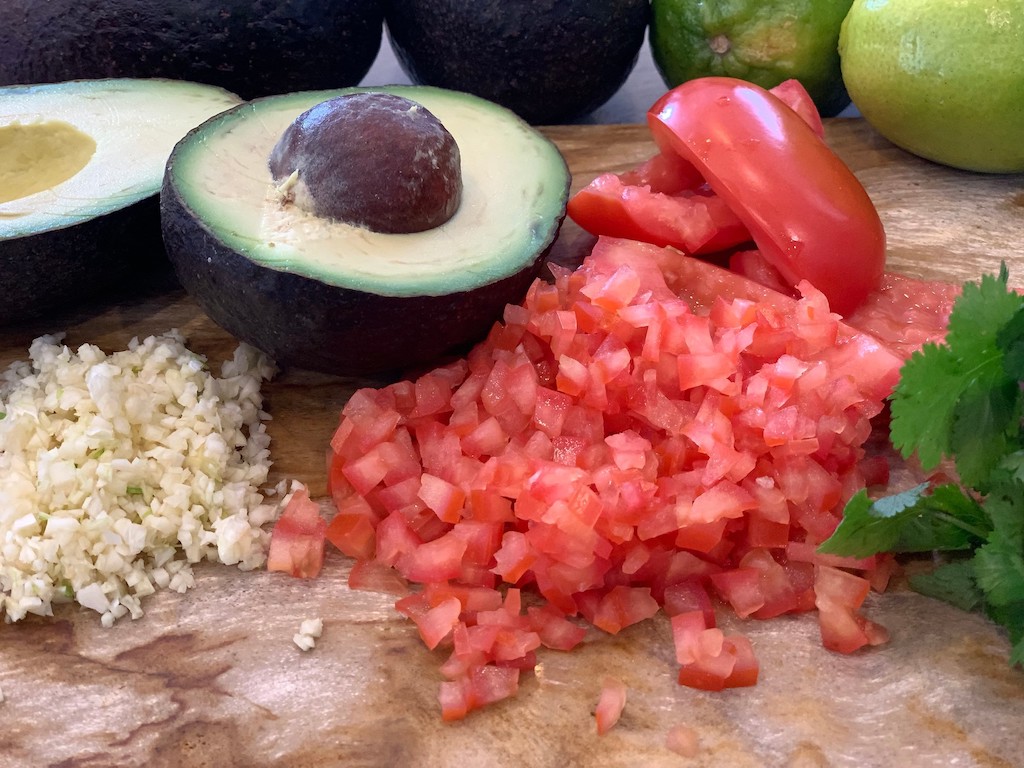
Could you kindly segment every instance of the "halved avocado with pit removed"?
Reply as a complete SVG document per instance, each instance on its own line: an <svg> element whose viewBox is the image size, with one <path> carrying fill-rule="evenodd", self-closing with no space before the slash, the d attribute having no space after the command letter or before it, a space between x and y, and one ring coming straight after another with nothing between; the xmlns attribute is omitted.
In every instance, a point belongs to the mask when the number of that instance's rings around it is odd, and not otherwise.
<svg viewBox="0 0 1024 768"><path fill-rule="evenodd" d="M211 116L241 102L238 97L217 87L167 80L114 79L0 88L0 325L36 318L71 304L163 258L157 197L166 161L173 147L188 131Z"/></svg>
<svg viewBox="0 0 1024 768"><path fill-rule="evenodd" d="M169 157L161 198L164 240L180 281L213 320L233 334L270 354L281 365L349 375L377 373L427 363L455 348L483 337L508 303L520 301L540 269L541 258L555 238L564 214L569 186L568 169L556 146L509 110L468 94L427 87L390 86L310 92L258 99L219 115L190 133ZM314 178L312 170L280 164L280 153L326 122L320 112L343 116L332 104L349 104L377 93L411 102L410 112L425 108L454 138L461 167L461 194L453 214L441 224L416 231L385 232L299 204L292 188ZM352 134L342 122L328 145L319 147L319 166L334 164L339 176L357 175L329 188L332 195L367 194L365 179L381 180L381 194L389 198L387 159L403 148L390 124L375 132L372 124Z"/></svg>

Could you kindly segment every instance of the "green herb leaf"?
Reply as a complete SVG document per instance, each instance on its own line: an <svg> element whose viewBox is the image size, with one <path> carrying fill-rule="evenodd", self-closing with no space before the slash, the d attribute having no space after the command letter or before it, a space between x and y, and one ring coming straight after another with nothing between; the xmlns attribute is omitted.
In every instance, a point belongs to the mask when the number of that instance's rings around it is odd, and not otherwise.
<svg viewBox="0 0 1024 768"><path fill-rule="evenodd" d="M1019 383L1015 380L1007 378L1001 368L990 371L992 377L986 381L980 376L965 387L954 409L950 443L958 475L965 485L985 491L988 477L1006 454L1018 448L1018 436L1020 420L1021 394Z"/></svg>
<svg viewBox="0 0 1024 768"><path fill-rule="evenodd" d="M983 509L956 485L939 486L928 493L929 484L922 484L906 491L871 501L865 491L858 492L847 504L840 524L832 536L819 546L818 552L857 557L865 557L881 552L923 552L937 550L953 551L967 549L985 539L991 526Z"/></svg>
<svg viewBox="0 0 1024 768"><path fill-rule="evenodd" d="M910 586L920 593L949 603L966 611L976 610L984 606L985 600L984 594L975 581L973 567L970 560L958 560L943 565L928 573L915 574L909 578Z"/></svg>
<svg viewBox="0 0 1024 768"><path fill-rule="evenodd" d="M926 471L946 458L953 458L962 485L941 485L929 493L924 486L872 502L862 492L849 501L840 525L819 551L863 557L881 551L963 550L963 555L929 573L911 576L912 588L968 610L982 610L1007 630L1013 645L1009 662L1024 666L1024 398L1024 296L1009 289L1005 265L997 276L984 276L978 284L966 284L952 311L944 345L927 345L906 361L891 400L891 441L906 458L915 452Z"/></svg>
<svg viewBox="0 0 1024 768"><path fill-rule="evenodd" d="M871 501L866 491L862 490L853 496L845 507L842 520L831 536L818 547L819 553L858 557L866 557L880 552L893 550L898 540L905 519L900 515L913 514L913 507L919 502L927 484L922 484L910 490L888 497L876 503Z"/></svg>
<svg viewBox="0 0 1024 768"><path fill-rule="evenodd" d="M997 606L1006 606L1021 600L1024 595L1024 552L1008 537L994 533L990 540L976 551L973 559L976 581L985 592L988 603Z"/></svg>
<svg viewBox="0 0 1024 768"><path fill-rule="evenodd" d="M1003 351L996 340L1000 332L1022 309L1024 299L1007 289L1007 275L1004 268L998 277L986 276L978 283L966 283L951 313L945 345L926 345L905 363L891 403L891 438L894 446L906 457L916 452L925 469L932 469L944 458L957 452L954 436L954 426L961 397L973 387L985 387L1008 379L1003 363ZM960 419L962 426L957 432L958 439L963 439L969 430L972 406L965 403ZM977 393L971 398L974 410L983 409L986 402L997 407L998 402ZM993 415L992 423L1005 424L1009 417L1002 413Z"/></svg>
<svg viewBox="0 0 1024 768"><path fill-rule="evenodd" d="M1024 666L1024 598L1013 603L1003 606L988 605L986 612L989 617L1008 631L1010 640L1013 645L1010 657L1010 664Z"/></svg>

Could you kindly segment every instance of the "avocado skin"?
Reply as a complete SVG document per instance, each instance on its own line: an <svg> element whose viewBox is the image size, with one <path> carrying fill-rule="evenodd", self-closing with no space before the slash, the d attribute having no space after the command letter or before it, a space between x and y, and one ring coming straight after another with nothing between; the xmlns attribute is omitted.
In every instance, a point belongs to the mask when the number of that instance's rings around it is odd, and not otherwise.
<svg viewBox="0 0 1024 768"><path fill-rule="evenodd" d="M262 266L221 243L206 227L188 226L194 215L170 181L173 175L173 156L161 191L161 213L164 241L179 281L213 321L239 339L267 353L282 368L294 367L332 374L363 376L402 370L437 361L444 354L481 339L499 318L508 297L522 297L539 274L549 245L537 259L515 275L467 292L434 296L391 297L331 286L307 277Z"/></svg>
<svg viewBox="0 0 1024 768"><path fill-rule="evenodd" d="M68 309L86 299L108 291L115 294L127 290L143 275L168 266L160 235L158 197L153 195L129 206L62 229L49 230L28 236L0 241L0 326L15 325Z"/></svg>
<svg viewBox="0 0 1024 768"><path fill-rule="evenodd" d="M270 94L354 85L366 75L380 48L383 31L383 9L380 0L225 0L217 3L192 0L5 0L0 6L0 85L118 77L164 77L218 85L247 99Z"/></svg>
<svg viewBox="0 0 1024 768"><path fill-rule="evenodd" d="M413 82L469 92L507 107L535 126L573 121L602 105L621 87L636 63L650 16L649 0L387 0L385 10L386 28L400 65Z"/></svg>

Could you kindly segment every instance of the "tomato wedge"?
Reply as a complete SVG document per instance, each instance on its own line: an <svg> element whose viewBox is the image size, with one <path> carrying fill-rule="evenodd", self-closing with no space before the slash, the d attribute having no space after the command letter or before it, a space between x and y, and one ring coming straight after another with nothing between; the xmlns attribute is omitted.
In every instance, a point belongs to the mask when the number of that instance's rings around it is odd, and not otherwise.
<svg viewBox="0 0 1024 768"><path fill-rule="evenodd" d="M632 184L624 178L612 173L606 173L598 176L586 187L571 198L566 212L580 226L593 234L640 240L662 246L672 246L690 254L705 254L723 250L748 241L751 237L743 224L722 199L712 194L703 194L690 190L672 194L654 191L651 187ZM643 169L637 169L637 174L644 174Z"/></svg>
<svg viewBox="0 0 1024 768"><path fill-rule="evenodd" d="M792 286L806 279L826 296L832 309L843 314L853 311L881 284L885 260L885 234L876 209L856 176L802 118L780 99L756 84L733 78L711 77L688 81L668 92L648 112L648 124L661 151L674 151L695 165L709 184L748 228L762 255Z"/></svg>

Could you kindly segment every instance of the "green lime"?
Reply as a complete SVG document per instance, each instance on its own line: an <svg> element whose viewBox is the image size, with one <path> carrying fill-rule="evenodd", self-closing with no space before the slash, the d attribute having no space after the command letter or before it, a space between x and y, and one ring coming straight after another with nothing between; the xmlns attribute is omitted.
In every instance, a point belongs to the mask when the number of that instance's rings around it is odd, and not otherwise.
<svg viewBox="0 0 1024 768"><path fill-rule="evenodd" d="M840 33L841 70L855 105L872 126L896 145L925 158L959 168L989 172L1024 172L1024 3L1019 0L855 0Z"/></svg>
<svg viewBox="0 0 1024 768"><path fill-rule="evenodd" d="M851 103L842 79L837 44L840 26L853 0L652 0L650 41L653 59L668 87L703 76L729 76L744 79L770 88L789 78L797 78L809 92L823 116L834 116Z"/></svg>

